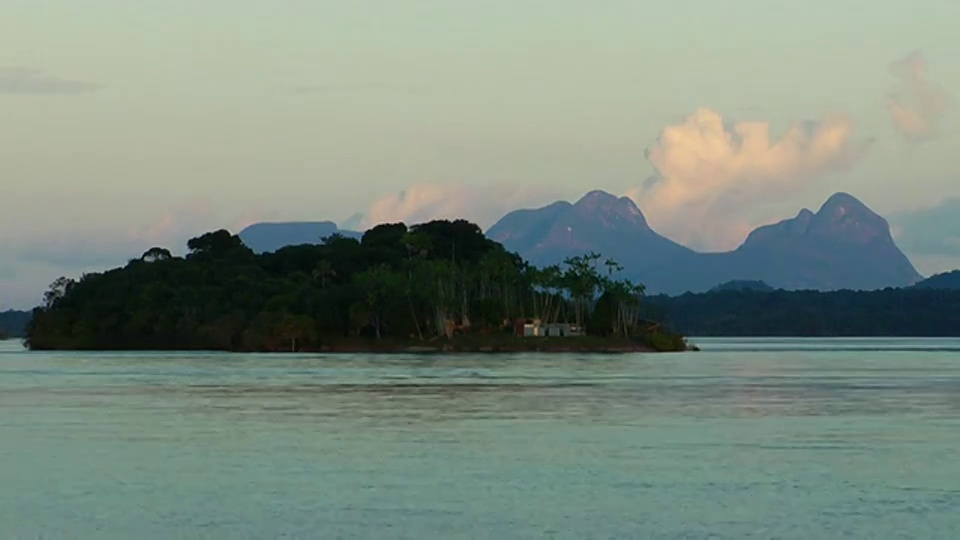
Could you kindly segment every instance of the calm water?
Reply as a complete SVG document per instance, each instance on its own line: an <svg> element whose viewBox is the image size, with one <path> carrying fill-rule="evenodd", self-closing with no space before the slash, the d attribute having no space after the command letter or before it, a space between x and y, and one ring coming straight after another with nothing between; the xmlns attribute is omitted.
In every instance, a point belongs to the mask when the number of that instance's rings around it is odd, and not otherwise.
<svg viewBox="0 0 960 540"><path fill-rule="evenodd" d="M0 538L117 538L121 539L238 538L960 538L960 340L703 340L703 352L678 355L458 357L81 353L26 353L13 343L0 343Z"/></svg>

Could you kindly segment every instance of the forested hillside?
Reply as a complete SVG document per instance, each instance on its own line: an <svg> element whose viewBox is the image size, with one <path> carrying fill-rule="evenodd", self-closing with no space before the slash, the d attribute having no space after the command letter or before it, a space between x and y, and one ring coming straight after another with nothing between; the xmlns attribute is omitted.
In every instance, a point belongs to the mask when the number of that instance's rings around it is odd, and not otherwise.
<svg viewBox="0 0 960 540"><path fill-rule="evenodd" d="M915 288L934 289L947 289L960 290L960 269L948 272L940 273L923 280L914 285Z"/></svg>
<svg viewBox="0 0 960 540"><path fill-rule="evenodd" d="M31 312L9 310L0 312L0 339L24 337L27 325L31 317Z"/></svg>
<svg viewBox="0 0 960 540"><path fill-rule="evenodd" d="M663 319L680 333L692 336L960 336L960 290L948 290L904 288L875 291L843 291L829 292L801 291L723 290L699 294L688 294L676 297L658 296L646 298L645 313Z"/></svg>

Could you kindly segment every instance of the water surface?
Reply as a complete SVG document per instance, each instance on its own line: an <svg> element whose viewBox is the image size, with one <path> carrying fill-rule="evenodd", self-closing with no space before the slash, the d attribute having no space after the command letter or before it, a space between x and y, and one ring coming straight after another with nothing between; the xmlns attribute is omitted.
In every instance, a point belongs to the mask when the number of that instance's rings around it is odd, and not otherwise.
<svg viewBox="0 0 960 540"><path fill-rule="evenodd" d="M960 340L902 340L701 339L702 353L615 355L412 356L232 355L213 353L27 353L11 342L0 343L0 538L14 538L748 538L960 538Z"/></svg>

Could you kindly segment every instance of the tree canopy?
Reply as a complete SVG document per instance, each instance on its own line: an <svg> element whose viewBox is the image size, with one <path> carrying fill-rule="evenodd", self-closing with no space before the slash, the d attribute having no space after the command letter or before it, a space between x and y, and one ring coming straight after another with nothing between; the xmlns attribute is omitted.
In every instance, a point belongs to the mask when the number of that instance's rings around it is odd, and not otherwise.
<svg viewBox="0 0 960 540"><path fill-rule="evenodd" d="M10 310L0 312L0 339L6 339L16 337L23 337L31 316L30 312Z"/></svg>
<svg viewBox="0 0 960 540"><path fill-rule="evenodd" d="M317 244L289 246L272 253L255 254L239 238L222 229L189 240L187 256L178 258L162 247L154 247L121 268L54 281L28 327L27 343L33 349L205 349L259 351L309 350L348 340L416 342L454 339L455 335L510 335L514 319L539 318L546 322L570 322L586 327L591 334L628 338L649 337L639 317L643 286L613 279L617 263L593 254L571 258L562 265L543 269L535 268L484 235L478 225L462 220L439 220L408 227L401 223L376 226L357 239L334 235ZM661 348L683 348L683 338L659 336Z"/></svg>
<svg viewBox="0 0 960 540"><path fill-rule="evenodd" d="M665 321L678 331L690 336L805 336L809 337L842 336L960 336L960 290L924 288L889 289L874 291L853 291L847 290L827 292L771 290L721 290L698 294L687 294L675 297L659 296L648 297L644 305L645 314Z"/></svg>
<svg viewBox="0 0 960 540"><path fill-rule="evenodd" d="M953 270L955 271L946 272L934 275L915 284L913 288L937 289L960 290L960 270Z"/></svg>

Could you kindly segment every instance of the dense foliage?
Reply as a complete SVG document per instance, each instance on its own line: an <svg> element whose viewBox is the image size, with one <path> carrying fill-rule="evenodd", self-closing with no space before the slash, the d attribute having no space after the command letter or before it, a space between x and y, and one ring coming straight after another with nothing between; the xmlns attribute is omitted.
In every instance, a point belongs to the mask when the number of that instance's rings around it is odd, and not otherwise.
<svg viewBox="0 0 960 540"><path fill-rule="evenodd" d="M921 281L914 286L915 288L936 289L949 289L960 290L960 270L953 271L937 274Z"/></svg>
<svg viewBox="0 0 960 540"><path fill-rule="evenodd" d="M186 257L176 257L164 248L153 248L124 267L81 277L78 281L62 278L53 283L29 325L27 344L34 349L138 349L305 350L351 342L381 342L416 343L479 335L511 335L514 319L531 317L550 322L575 322L596 335L656 341L659 348L682 348L683 339L660 331L639 320L643 287L611 278L620 267L593 254L567 260L564 265L537 270L484 235L477 225L460 220L429 222L409 228L402 224L385 224L369 230L359 239L333 235L319 244L296 245L258 256L228 231L211 232L190 240Z"/></svg>
<svg viewBox="0 0 960 540"><path fill-rule="evenodd" d="M711 289L710 292L729 291L744 291L748 290L757 291L772 291L775 289L762 280L732 280L716 286Z"/></svg>
<svg viewBox="0 0 960 540"><path fill-rule="evenodd" d="M684 295L675 297L659 296L648 297L645 303L645 314L662 318L685 335L708 336L960 336L960 290L906 288L871 291L838 291L834 292L733 290Z"/></svg>
<svg viewBox="0 0 960 540"><path fill-rule="evenodd" d="M31 317L30 312L9 310L0 312L0 339L5 339L19 337L24 337L26 328Z"/></svg>

